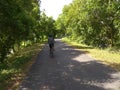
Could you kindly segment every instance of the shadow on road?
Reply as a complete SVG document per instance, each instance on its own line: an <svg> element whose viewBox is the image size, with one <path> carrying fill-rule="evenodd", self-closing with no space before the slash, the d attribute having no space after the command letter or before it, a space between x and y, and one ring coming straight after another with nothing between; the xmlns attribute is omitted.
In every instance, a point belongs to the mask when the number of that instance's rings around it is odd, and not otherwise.
<svg viewBox="0 0 120 90"><path fill-rule="evenodd" d="M31 68L30 71L21 85L19 90L119 90L120 88L120 73L117 72L109 67L105 65L100 62L96 61L88 56L82 52L72 48L64 43L58 40L55 45L55 53L54 58L50 58L49 56L48 49L49 51L47 44L45 47L40 53L36 61Z"/></svg>

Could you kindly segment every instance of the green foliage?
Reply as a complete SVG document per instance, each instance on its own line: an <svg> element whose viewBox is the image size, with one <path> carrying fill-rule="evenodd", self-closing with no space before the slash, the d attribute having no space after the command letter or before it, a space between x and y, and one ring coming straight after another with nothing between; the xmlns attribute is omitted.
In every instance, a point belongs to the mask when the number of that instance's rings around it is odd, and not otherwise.
<svg viewBox="0 0 120 90"><path fill-rule="evenodd" d="M72 0L74 1L70 4L66 6L64 6L62 14L61 14L57 20L57 27L60 31L61 29L64 35L65 33L69 38L77 40L89 45L92 45L96 47L109 47L118 46L116 45L120 44L120 17L120 1L118 0Z"/></svg>
<svg viewBox="0 0 120 90"><path fill-rule="evenodd" d="M34 42L35 34L36 34L35 31L37 28L37 24L39 24L38 21L40 18L39 1L40 0L21 0L23 1L19 0L0 0L0 62L3 62L4 60L11 51L11 49L14 49L15 51L14 46L17 45L20 47L21 47L21 42L31 40L31 42Z"/></svg>
<svg viewBox="0 0 120 90"><path fill-rule="evenodd" d="M41 36L42 39L45 37L43 36L48 37L49 34L56 36L57 32L56 34L55 20L51 17L46 16L46 13L45 15L44 10L41 14L40 26L41 28L41 34L42 38Z"/></svg>

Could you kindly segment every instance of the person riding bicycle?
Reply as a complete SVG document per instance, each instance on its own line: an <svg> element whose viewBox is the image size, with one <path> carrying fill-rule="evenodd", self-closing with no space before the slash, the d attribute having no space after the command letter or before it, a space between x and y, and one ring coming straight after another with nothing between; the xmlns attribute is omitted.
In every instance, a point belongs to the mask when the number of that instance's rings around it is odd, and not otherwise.
<svg viewBox="0 0 120 90"><path fill-rule="evenodd" d="M51 35L50 34L48 38L48 42L50 50L50 52L53 48L54 51L54 37Z"/></svg>

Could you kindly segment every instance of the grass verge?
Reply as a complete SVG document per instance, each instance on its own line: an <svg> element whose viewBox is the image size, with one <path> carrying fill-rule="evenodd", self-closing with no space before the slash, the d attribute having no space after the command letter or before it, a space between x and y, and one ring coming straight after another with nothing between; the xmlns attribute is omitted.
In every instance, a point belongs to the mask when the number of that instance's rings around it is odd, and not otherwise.
<svg viewBox="0 0 120 90"><path fill-rule="evenodd" d="M36 57L40 51L44 44L37 43L33 45L25 48L16 53L8 59L7 59L5 63L1 63L0 66L0 90L16 90L19 86L21 82L30 68L31 66L34 62Z"/></svg>
<svg viewBox="0 0 120 90"><path fill-rule="evenodd" d="M67 38L63 38L62 40L67 43L73 46L74 47L79 49L83 51L89 55L90 56L96 59L97 60L98 60L104 63L105 64L109 65L110 66L119 71L120 71L120 52L112 52L108 50L110 49L103 49L105 50L102 49L94 48L86 45L80 44L76 42L70 42L72 41Z"/></svg>

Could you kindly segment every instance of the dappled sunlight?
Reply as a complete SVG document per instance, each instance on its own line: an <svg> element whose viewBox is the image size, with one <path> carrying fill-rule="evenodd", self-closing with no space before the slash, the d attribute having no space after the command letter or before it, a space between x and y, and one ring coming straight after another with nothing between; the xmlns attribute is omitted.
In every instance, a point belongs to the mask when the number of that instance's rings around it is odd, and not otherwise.
<svg viewBox="0 0 120 90"><path fill-rule="evenodd" d="M114 75L112 74L117 72L111 69L106 65L99 61L99 62L94 60L94 59L81 52L80 50L76 49L71 49L70 47L66 47L66 50L65 47L61 50L68 51L70 56L68 58L69 62L63 66L66 68L64 73L62 74L64 78L71 78L71 82L72 80L73 84L76 83L83 86L90 86L91 88L93 87L97 88L99 89L95 89L95 90L99 90L100 89L98 88L102 88L100 90L115 90L119 90L120 86L119 88L120 82L120 78L116 79L112 76L110 75ZM74 73L75 71L81 73L78 75L75 73ZM86 73L84 76L83 73ZM118 76L120 75L118 74L117 74ZM88 72L88 76L87 74Z"/></svg>
<svg viewBox="0 0 120 90"><path fill-rule="evenodd" d="M77 63L77 61L75 65L75 63L74 60L72 64L71 62L71 64L66 66L65 68L66 68L64 72L63 71L62 75L65 79L66 80L71 78L70 82L74 84L75 83L80 84L78 85L82 86L80 85L85 86L83 85L87 86L103 88L105 89L99 89L102 90L119 90L120 88L120 72L117 72L117 73L111 70L106 66L102 64L99 63L95 64L95 62L81 62L84 64ZM75 71L80 73L78 74L73 72L76 72ZM82 75L85 73L87 74L88 73L88 75ZM86 71L83 70L87 69L86 70ZM97 72L96 70L97 68ZM88 72L86 72L87 70ZM95 90L97 90L96 88ZM98 66L95 66L96 65Z"/></svg>
<svg viewBox="0 0 120 90"><path fill-rule="evenodd" d="M115 80L115 81L103 83L103 87L106 89L111 90L120 90L120 80Z"/></svg>
<svg viewBox="0 0 120 90"><path fill-rule="evenodd" d="M47 45L45 47L41 52L38 57L35 64L32 67L29 73L27 78L25 78L25 79L21 86L19 90L24 90L24 88L35 90L115 90L120 89L120 87L118 87L120 84L119 80L120 80L119 76L115 70L106 65L101 62L95 60L91 57L87 56L85 53L80 51L80 50L72 48L72 47L64 43L62 43L59 41L57 41L55 45L55 54L54 52L55 57L51 59L49 56L48 51L49 49Z"/></svg>
<svg viewBox="0 0 120 90"><path fill-rule="evenodd" d="M61 50L69 50L69 48L64 48Z"/></svg>
<svg viewBox="0 0 120 90"><path fill-rule="evenodd" d="M108 65L113 68L119 71L120 71L120 53L119 52L115 53L114 51L114 53L106 49L100 49L91 47L84 45L81 44L77 42L71 41L67 38L65 38L62 40L68 43L74 47L78 48L80 52L88 54L89 56L94 58L100 62L104 63L104 64ZM80 60L76 57L78 56L74 57L74 61L75 60L79 61ZM82 57L82 55L78 55L81 57ZM81 59L80 61L82 61ZM83 61L85 61L84 59Z"/></svg>
<svg viewBox="0 0 120 90"><path fill-rule="evenodd" d="M111 74L110 75L113 80L110 82L104 83L104 87L110 89L112 89L117 88L114 90L119 90L120 88L120 72L116 72Z"/></svg>
<svg viewBox="0 0 120 90"><path fill-rule="evenodd" d="M93 86L99 87L103 88L103 83L96 81L91 81L93 80L90 81L85 79L83 80L79 78L73 78L73 80L74 80L80 83L80 84Z"/></svg>
<svg viewBox="0 0 120 90"><path fill-rule="evenodd" d="M77 56L72 59L79 62L84 62L93 61L93 59L89 58L90 59L87 58L88 56L84 54Z"/></svg>
<svg viewBox="0 0 120 90"><path fill-rule="evenodd" d="M116 79L120 79L120 72L115 72L117 73L113 73L112 72L111 77Z"/></svg>
<svg viewBox="0 0 120 90"><path fill-rule="evenodd" d="M50 85L44 85L40 87L40 89L45 90L54 90L55 89L54 85L53 87Z"/></svg>
<svg viewBox="0 0 120 90"><path fill-rule="evenodd" d="M63 74L65 78L70 77L72 78L72 81L74 81L78 83L79 83L79 85L87 86L103 88L104 89L99 89L102 90L119 90L120 86L119 87L120 83L120 78L115 79L115 78L112 77L114 76L110 76L114 73L117 73L112 71L114 70L111 69L111 71L108 66L103 64L102 62L95 61L95 60L90 57L89 57L85 54L81 53L80 51L76 49L72 49L72 51L69 47L66 49L64 50L68 50L71 52L69 52L71 59L68 59L73 61L68 61L71 63L68 63L68 65L64 67L67 68L68 71ZM79 76L75 76L75 73L73 77L71 77L71 74L75 71L82 73ZM82 74L83 74L85 69L87 70L85 71L89 71L86 73L91 73L91 74L87 76L88 75L83 76ZM117 74L117 76L120 76L118 73ZM94 75L95 73L95 77ZM96 90L98 90L97 88Z"/></svg>
<svg viewBox="0 0 120 90"><path fill-rule="evenodd" d="M118 72L112 69L108 66L104 64L102 63L104 62L94 60L93 58L80 51L79 49L74 49L69 46L66 46L61 49L65 52L66 52L66 55L67 58L65 59L68 59L63 66L64 66L64 72L62 73L62 77L64 77L66 81L67 80L73 84L71 84L69 85L75 84L75 87L78 83L79 86L84 87L86 87L83 89L84 90L90 90L88 89L92 90L119 90L120 88L120 76ZM88 87L92 87L91 88L87 89L84 89L87 88ZM68 55L67 53L69 53L69 56L67 56ZM68 80L71 79L70 81ZM90 89L93 88L95 89ZM77 73L78 72L80 73Z"/></svg>
<svg viewBox="0 0 120 90"><path fill-rule="evenodd" d="M74 80L80 83L80 84L84 84L94 86L100 87L104 88L108 90L118 90L120 89L120 74L118 74L119 76L119 78L114 80L113 78L113 80L109 79L105 80L107 79L103 79L103 80L99 82L100 81L86 80L87 79L83 80L79 78L75 78L74 76L73 80ZM117 89L115 89L115 88L116 88Z"/></svg>

